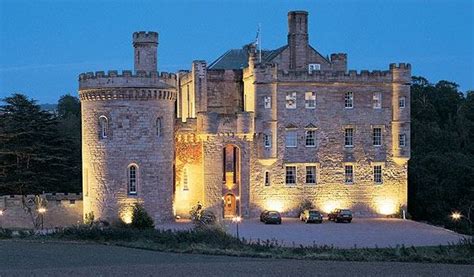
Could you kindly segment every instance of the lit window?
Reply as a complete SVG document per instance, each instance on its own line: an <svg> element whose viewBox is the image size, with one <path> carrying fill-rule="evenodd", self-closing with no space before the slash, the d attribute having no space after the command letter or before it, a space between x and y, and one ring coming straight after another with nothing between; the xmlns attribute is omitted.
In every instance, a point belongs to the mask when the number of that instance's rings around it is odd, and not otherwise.
<svg viewBox="0 0 474 277"><path fill-rule="evenodd" d="M381 92L374 92L373 97L373 108L376 109L381 109L382 105L382 96Z"/></svg>
<svg viewBox="0 0 474 277"><path fill-rule="evenodd" d="M406 102L406 98L404 97L399 97L399 108L405 108Z"/></svg>
<svg viewBox="0 0 474 277"><path fill-rule="evenodd" d="M137 166L133 165L130 165L128 169L128 190L129 194L133 194L133 195L137 194Z"/></svg>
<svg viewBox="0 0 474 277"><path fill-rule="evenodd" d="M156 131L157 137L161 137L162 131L162 122L160 117L159 116L156 120Z"/></svg>
<svg viewBox="0 0 474 277"><path fill-rule="evenodd" d="M314 166L307 166L306 169L306 184L315 184L316 182L316 167Z"/></svg>
<svg viewBox="0 0 474 277"><path fill-rule="evenodd" d="M373 146L381 146L382 144L382 129L380 128L373 128Z"/></svg>
<svg viewBox="0 0 474 277"><path fill-rule="evenodd" d="M265 171L264 180L264 185L266 186L270 186L270 179L269 172L267 171Z"/></svg>
<svg viewBox="0 0 474 277"><path fill-rule="evenodd" d="M305 132L305 146L308 147L314 147L316 146L315 137L315 131L313 130L309 130Z"/></svg>
<svg viewBox="0 0 474 277"><path fill-rule="evenodd" d="M183 191L187 191L189 190L188 183L188 172L186 166L183 170Z"/></svg>
<svg viewBox="0 0 474 277"><path fill-rule="evenodd" d="M285 180L286 184L296 184L296 166L286 166L286 173Z"/></svg>
<svg viewBox="0 0 474 277"><path fill-rule="evenodd" d="M306 109L315 109L316 105L316 93L314 92L306 92L305 95L305 105Z"/></svg>
<svg viewBox="0 0 474 277"><path fill-rule="evenodd" d="M264 143L264 147L266 148L270 148L271 146L271 135L264 134L263 137Z"/></svg>
<svg viewBox="0 0 474 277"><path fill-rule="evenodd" d="M264 108L267 109L271 109L271 98L270 96L266 96L265 98L264 96Z"/></svg>
<svg viewBox="0 0 474 277"><path fill-rule="evenodd" d="M345 177L345 183L350 184L354 182L353 173L354 175L353 165L345 165L345 169L344 173Z"/></svg>
<svg viewBox="0 0 474 277"><path fill-rule="evenodd" d="M99 117L99 123L100 131L99 136L102 140L103 139L107 138L108 132L108 121L107 117L106 117L102 115L102 116Z"/></svg>
<svg viewBox="0 0 474 277"><path fill-rule="evenodd" d="M345 108L353 108L353 92L347 92L346 91L344 100L345 104Z"/></svg>
<svg viewBox="0 0 474 277"><path fill-rule="evenodd" d="M405 147L406 145L406 135L404 134L399 134L399 147Z"/></svg>
<svg viewBox="0 0 474 277"><path fill-rule="evenodd" d="M286 147L297 147L297 131L295 130L286 130L286 139L285 144L286 142Z"/></svg>
<svg viewBox="0 0 474 277"><path fill-rule="evenodd" d="M308 67L308 73L310 73L310 74L314 71L319 71L320 69L320 64L314 63L316 64L309 64Z"/></svg>
<svg viewBox="0 0 474 277"><path fill-rule="evenodd" d="M382 167L381 165L377 165L373 167L374 172L373 170L374 177L374 182L377 183L382 183Z"/></svg>
<svg viewBox="0 0 474 277"><path fill-rule="evenodd" d="M354 136L353 128L346 128L345 131L344 143L345 147L353 147L353 134Z"/></svg>
<svg viewBox="0 0 474 277"><path fill-rule="evenodd" d="M286 108L289 109L295 109L296 107L296 92L287 92L286 95Z"/></svg>

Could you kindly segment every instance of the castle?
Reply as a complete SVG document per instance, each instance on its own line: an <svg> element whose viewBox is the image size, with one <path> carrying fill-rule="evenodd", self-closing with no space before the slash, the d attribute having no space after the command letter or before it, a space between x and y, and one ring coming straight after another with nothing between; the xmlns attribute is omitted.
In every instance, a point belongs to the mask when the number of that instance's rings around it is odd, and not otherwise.
<svg viewBox="0 0 474 277"><path fill-rule="evenodd" d="M274 50L259 50L254 43L226 52L214 62L194 61L190 70L173 73L157 72L158 33L152 32L133 33L134 71L85 73L79 75L79 93L82 104L82 134L84 215L92 211L98 219L131 221L131 206L140 202L157 223L170 220L176 216L189 217L189 210L199 202L206 208L213 210L219 218L239 216L256 218L263 209L279 210L286 216L295 216L301 203L309 200L316 209L327 212L334 208L351 208L356 216L376 216L394 214L407 207L407 163L410 157L410 92L411 68L409 64L391 64L386 71L357 71L347 69L347 54L339 53L325 57L308 43L308 12L291 10L288 14L288 44Z"/></svg>

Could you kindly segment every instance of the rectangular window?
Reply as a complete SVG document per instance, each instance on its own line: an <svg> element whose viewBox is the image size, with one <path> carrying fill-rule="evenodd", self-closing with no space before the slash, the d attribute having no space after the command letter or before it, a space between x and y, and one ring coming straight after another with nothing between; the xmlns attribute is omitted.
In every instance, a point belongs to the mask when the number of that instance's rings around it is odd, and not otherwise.
<svg viewBox="0 0 474 277"><path fill-rule="evenodd" d="M316 93L314 92L306 92L305 95L305 105L306 109L315 109L316 105Z"/></svg>
<svg viewBox="0 0 474 277"><path fill-rule="evenodd" d="M316 146L315 139L315 131L313 130L309 130L305 132L305 146L308 147L314 147Z"/></svg>
<svg viewBox="0 0 474 277"><path fill-rule="evenodd" d="M187 168L184 168L183 171L183 191L187 191L189 190L188 183L188 175Z"/></svg>
<svg viewBox="0 0 474 277"><path fill-rule="evenodd" d="M377 165L375 166L374 166L373 170L374 178L374 182L377 183L382 183L382 167L381 165Z"/></svg>
<svg viewBox="0 0 474 277"><path fill-rule="evenodd" d="M265 171L264 180L264 185L266 186L270 186L270 179L269 172L267 171Z"/></svg>
<svg viewBox="0 0 474 277"><path fill-rule="evenodd" d="M380 128L373 128L373 146L381 146L382 144L382 129Z"/></svg>
<svg viewBox="0 0 474 277"><path fill-rule="evenodd" d="M347 109L353 108L353 92L346 92L345 95L345 99L344 97L345 103L345 108L349 108Z"/></svg>
<svg viewBox="0 0 474 277"><path fill-rule="evenodd" d="M406 98L404 97L399 97L399 108L405 108L406 102Z"/></svg>
<svg viewBox="0 0 474 277"><path fill-rule="evenodd" d="M307 166L306 169L306 184L316 184L316 166Z"/></svg>
<svg viewBox="0 0 474 277"><path fill-rule="evenodd" d="M348 184L352 184L354 182L353 173L354 175L353 165L345 165L345 172L344 170L345 178L345 183Z"/></svg>
<svg viewBox="0 0 474 277"><path fill-rule="evenodd" d="M263 136L264 140L264 147L266 148L270 148L271 146L271 135L264 134Z"/></svg>
<svg viewBox="0 0 474 277"><path fill-rule="evenodd" d="M286 130L286 139L285 144L286 142L286 147L297 147L297 131L295 130Z"/></svg>
<svg viewBox="0 0 474 277"><path fill-rule="evenodd" d="M286 184L296 184L296 166L286 166L286 173L285 180Z"/></svg>
<svg viewBox="0 0 474 277"><path fill-rule="evenodd" d="M346 128L345 130L345 134L344 143L345 147L353 147L353 134L354 136L353 128Z"/></svg>
<svg viewBox="0 0 474 277"><path fill-rule="evenodd" d="M404 134L399 134L399 147L405 147L406 145L406 135Z"/></svg>
<svg viewBox="0 0 474 277"><path fill-rule="evenodd" d="M317 63L313 64L309 64L308 67L308 73L310 74L314 71L319 71L320 69L320 64L316 64Z"/></svg>
<svg viewBox="0 0 474 277"><path fill-rule="evenodd" d="M373 108L376 109L381 109L382 105L382 96L381 92L374 92L373 95Z"/></svg>
<svg viewBox="0 0 474 277"><path fill-rule="evenodd" d="M286 95L286 108L289 109L296 109L296 92L287 92Z"/></svg>
<svg viewBox="0 0 474 277"><path fill-rule="evenodd" d="M264 96L264 108L267 109L271 109L271 98L270 96L266 96L265 98Z"/></svg>

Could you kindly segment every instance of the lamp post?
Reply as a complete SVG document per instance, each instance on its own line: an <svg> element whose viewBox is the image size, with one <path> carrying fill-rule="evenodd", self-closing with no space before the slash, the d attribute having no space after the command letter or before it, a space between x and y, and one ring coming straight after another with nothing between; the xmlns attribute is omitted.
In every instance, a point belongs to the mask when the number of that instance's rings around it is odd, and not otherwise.
<svg viewBox="0 0 474 277"><path fill-rule="evenodd" d="M235 217L232 218L232 223L233 221L236 225L236 234L238 239L240 239L239 234L239 223L241 222L242 218L239 216Z"/></svg>
<svg viewBox="0 0 474 277"><path fill-rule="evenodd" d="M44 214L47 210L44 208L42 207L38 209L38 213L40 214L41 222L41 228L43 231L44 223Z"/></svg>
<svg viewBox="0 0 474 277"><path fill-rule="evenodd" d="M462 215L462 214L458 212L454 212L451 214L451 219L452 217L453 221L457 221L461 219Z"/></svg>

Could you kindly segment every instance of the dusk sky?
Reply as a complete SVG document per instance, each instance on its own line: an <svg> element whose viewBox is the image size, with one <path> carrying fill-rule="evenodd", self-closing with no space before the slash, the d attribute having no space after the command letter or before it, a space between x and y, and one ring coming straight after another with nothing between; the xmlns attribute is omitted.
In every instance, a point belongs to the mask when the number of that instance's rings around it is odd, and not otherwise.
<svg viewBox="0 0 474 277"><path fill-rule="evenodd" d="M324 56L337 52L348 52L349 69L387 70L390 62L408 62L412 64L413 75L421 75L433 82L448 80L458 83L462 91L474 90L474 5L472 0L421 1L333 1L87 1L10 1L0 0L0 99L14 92L22 92L42 103L56 103L60 95L68 93L77 95L78 75L83 72L133 69L132 32L141 30L159 32L158 64L159 70L175 72L180 69L189 69L193 60L202 59L211 62L230 48L239 48L255 39L257 24L261 24L262 44L264 49L274 49L286 44L287 36L287 12L291 10L305 10L309 12L309 41Z"/></svg>

